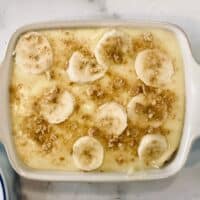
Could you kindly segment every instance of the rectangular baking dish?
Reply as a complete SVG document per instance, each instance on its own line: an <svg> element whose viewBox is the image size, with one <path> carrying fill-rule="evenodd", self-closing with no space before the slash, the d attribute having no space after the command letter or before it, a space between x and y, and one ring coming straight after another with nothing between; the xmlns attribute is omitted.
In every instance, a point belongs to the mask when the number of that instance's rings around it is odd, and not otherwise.
<svg viewBox="0 0 200 200"><path fill-rule="evenodd" d="M200 100L200 67L194 59L192 55L190 46L186 34L178 26L167 23L156 22L134 21L108 20L104 21L101 20L97 21L80 21L58 22L39 23L25 26L17 30L12 36L9 42L5 57L1 65L0 72L0 114L1 118L0 123L0 140L5 147L12 166L19 175L29 179L59 181L80 181L95 182L118 181L128 181L143 180L162 179L171 176L178 172L183 166L186 160L193 141L200 135L200 117L199 119L200 108L199 104ZM145 171L137 172L131 174L106 172L108 173L90 172L91 173L78 172L73 172L50 170L38 170L27 167L20 159L15 149L15 145L13 140L12 133L11 120L9 104L9 86L11 75L13 58L12 54L15 48L16 42L20 35L28 31L34 31L47 29L66 28L100 27L116 27L118 26L122 27L157 28L165 29L174 33L180 45L184 67L185 89L185 114L181 140L180 145L175 155L171 161L161 169L154 169Z"/></svg>

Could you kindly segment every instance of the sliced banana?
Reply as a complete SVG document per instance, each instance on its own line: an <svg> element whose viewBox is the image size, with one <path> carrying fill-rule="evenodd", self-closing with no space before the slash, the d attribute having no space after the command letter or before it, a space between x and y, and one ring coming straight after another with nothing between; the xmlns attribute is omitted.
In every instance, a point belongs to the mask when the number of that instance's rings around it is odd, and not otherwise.
<svg viewBox="0 0 200 200"><path fill-rule="evenodd" d="M83 136L76 141L73 146L73 159L76 166L78 168L82 170L89 171L94 170L100 167L102 164L104 156L104 151L103 147L100 142L93 137L91 136Z"/></svg>
<svg viewBox="0 0 200 200"><path fill-rule="evenodd" d="M131 40L129 36L123 32L117 31L118 30L113 30L109 32L106 32L99 41L96 46L95 51L95 56L99 64L104 66L108 66L114 64L122 64L126 61L127 57L130 53L131 47Z"/></svg>
<svg viewBox="0 0 200 200"><path fill-rule="evenodd" d="M105 72L107 71L107 67L99 65L96 61L96 59L94 58L84 56L79 52L74 52L71 57L69 61L69 63L67 71L69 78L72 82L77 82L82 83L94 81L104 76Z"/></svg>
<svg viewBox="0 0 200 200"><path fill-rule="evenodd" d="M141 52L137 55L135 62L135 67L136 73L140 80L141 80L147 85L157 87L162 87L168 84L170 81L174 72L172 61L166 54L157 49L151 50L148 49Z"/></svg>
<svg viewBox="0 0 200 200"><path fill-rule="evenodd" d="M148 165L150 165L154 167L159 167L163 164L163 160L161 163L160 160L161 158L167 150L168 148L168 144L166 139L163 135L157 134L148 134L144 136L141 141L138 148L138 153L139 159L143 161Z"/></svg>
<svg viewBox="0 0 200 200"><path fill-rule="evenodd" d="M15 56L16 65L20 67L25 71L32 74L39 74L43 72L49 68L52 64L53 60L53 55L51 47L46 37L39 33L35 32L29 32L21 37L18 42L16 48L16 58Z"/></svg>
<svg viewBox="0 0 200 200"><path fill-rule="evenodd" d="M167 117L167 106L164 102L161 104L157 104L156 101L151 99L151 97L147 97L142 94L139 94L131 99L127 106L127 111L128 117L133 124L136 124L142 126L146 125L150 125L155 128L158 127L163 124Z"/></svg>
<svg viewBox="0 0 200 200"><path fill-rule="evenodd" d="M75 102L74 98L71 93L70 93L67 91L60 92L57 88L54 88L48 92L44 97L41 107L41 112L44 117L49 123L53 124L57 124L62 122L69 118L69 117L72 113L74 109Z"/></svg>
<svg viewBox="0 0 200 200"><path fill-rule="evenodd" d="M124 131L127 126L127 115L123 107L119 104L115 102L108 102L99 107L96 114L96 121L97 127L98 127L102 130L111 135L114 135L119 136Z"/></svg>

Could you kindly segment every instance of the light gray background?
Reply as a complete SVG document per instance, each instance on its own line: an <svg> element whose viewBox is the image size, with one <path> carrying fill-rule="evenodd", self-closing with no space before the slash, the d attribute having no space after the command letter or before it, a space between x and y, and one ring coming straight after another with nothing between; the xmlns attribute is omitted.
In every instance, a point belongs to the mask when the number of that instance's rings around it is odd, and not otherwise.
<svg viewBox="0 0 200 200"><path fill-rule="evenodd" d="M91 19L98 18L117 18L140 19L144 19L166 21L178 24L185 30L189 37L192 47L194 57L200 62L200 1L196 0L145 0L68 0L12 0L0 0L0 61L3 59L8 41L12 33L20 26L30 23L45 20L61 20L80 19L87 18ZM62 200L66 199L69 200L109 200L113 199L118 200L120 199L125 200L160 200L158 199L167 200L188 200L200 200L200 141L197 141L194 145L188 161L184 169L174 177L159 181L140 182L130 183L103 183L99 184L77 183L66 183L38 182L21 179L22 191L22 200L53 200L57 199Z"/></svg>

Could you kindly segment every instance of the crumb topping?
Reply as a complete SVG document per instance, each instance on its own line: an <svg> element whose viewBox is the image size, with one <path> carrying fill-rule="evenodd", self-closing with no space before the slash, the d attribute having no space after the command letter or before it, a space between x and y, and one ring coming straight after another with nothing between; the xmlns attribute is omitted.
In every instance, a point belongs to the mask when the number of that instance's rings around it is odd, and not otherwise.
<svg viewBox="0 0 200 200"><path fill-rule="evenodd" d="M148 53L144 62L145 69L152 70L151 77L150 76L150 80L153 84L157 80L160 75L160 69L162 68L162 64L165 60L165 58L158 53L157 50L155 50L153 51Z"/></svg>
<svg viewBox="0 0 200 200"><path fill-rule="evenodd" d="M36 142L40 145L41 145L43 151L48 152L52 150L54 143L54 142L57 138L57 136L56 135L52 133L51 127L41 116L35 115L31 115L31 116L24 118L24 120L21 126L21 128L25 134L26 134Z"/></svg>
<svg viewBox="0 0 200 200"><path fill-rule="evenodd" d="M113 89L117 89L124 88L126 84L126 80L122 78L118 77L116 77L113 81L113 85L112 83Z"/></svg>
<svg viewBox="0 0 200 200"><path fill-rule="evenodd" d="M78 40L78 39L74 37L71 37L67 39L61 39L61 41L68 50L70 52L69 57L71 57L72 53L77 51L81 53L83 56L88 57L93 57L93 55L90 49L87 45L88 44L83 44L85 43Z"/></svg>
<svg viewBox="0 0 200 200"><path fill-rule="evenodd" d="M133 50L134 52L138 52L146 49L151 49L158 48L153 35L151 32L146 32L140 35L139 36L137 39L133 39L132 42Z"/></svg>
<svg viewBox="0 0 200 200"><path fill-rule="evenodd" d="M118 164L121 165L125 162L125 160L123 156L121 155L115 159Z"/></svg>
<svg viewBox="0 0 200 200"><path fill-rule="evenodd" d="M61 93L60 89L58 87L54 87L50 89L45 92L42 96L42 98L41 98L44 104L50 103L55 104L58 102L58 98L60 93Z"/></svg>
<svg viewBox="0 0 200 200"><path fill-rule="evenodd" d="M88 135L91 136L95 136L97 134L98 130L96 127L90 127L88 130Z"/></svg>
<svg viewBox="0 0 200 200"><path fill-rule="evenodd" d="M143 40L146 42L153 42L153 36L151 32L146 32L142 34Z"/></svg>
<svg viewBox="0 0 200 200"><path fill-rule="evenodd" d="M140 88L140 92L142 93L147 97L147 104L145 105L139 104L141 103L136 103L136 105L135 109L138 114L142 114L147 116L146 117L149 121L154 120L162 120L166 115L167 114L171 114L173 106L177 99L175 93L167 89L164 89L162 90L147 86L143 85L142 88L142 92L141 91L141 86L137 86Z"/></svg>
<svg viewBox="0 0 200 200"><path fill-rule="evenodd" d="M102 98L104 95L105 94L103 90L100 85L96 84L97 85L92 85L89 87L88 88L86 92L89 97L94 98Z"/></svg>
<svg viewBox="0 0 200 200"><path fill-rule="evenodd" d="M83 62L83 65L87 68L89 69L90 74L95 74L101 72L103 69L97 62L95 58L93 57L88 58L90 59L85 60L85 62Z"/></svg>
<svg viewBox="0 0 200 200"><path fill-rule="evenodd" d="M106 52L104 52L106 59L107 59L111 61L111 63L118 64L122 64L126 63L126 57L128 52L123 51L123 45L126 45L121 37L117 36L119 37L113 37L108 39L106 43L104 45L104 51Z"/></svg>
<svg viewBox="0 0 200 200"><path fill-rule="evenodd" d="M145 105L139 104L141 103L136 103L135 109L136 113L146 115L146 117L149 121L154 120L158 120L158 121L163 119L165 115L165 109L163 109L163 105L158 104L154 105L151 104L153 103L143 106Z"/></svg>

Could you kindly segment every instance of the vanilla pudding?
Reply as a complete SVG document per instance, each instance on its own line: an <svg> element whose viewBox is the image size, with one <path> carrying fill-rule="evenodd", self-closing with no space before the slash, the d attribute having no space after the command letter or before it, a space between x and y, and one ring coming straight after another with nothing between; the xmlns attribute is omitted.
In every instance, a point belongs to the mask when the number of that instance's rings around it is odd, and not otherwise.
<svg viewBox="0 0 200 200"><path fill-rule="evenodd" d="M172 156L178 147L181 136L184 116L184 85L182 57L177 39L173 33L163 29L117 28L113 29L107 28L91 28L48 30L26 33L19 38L13 57L13 70L10 91L10 97L13 133L17 151L20 157L27 166L37 169L48 169L72 171L90 171L94 170L102 172L114 171L132 173L136 171L162 167Z"/></svg>

